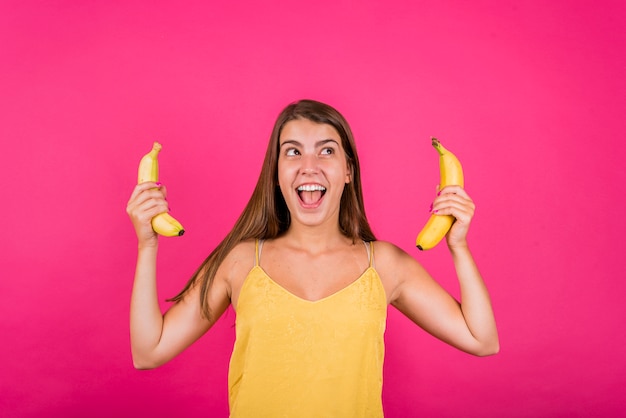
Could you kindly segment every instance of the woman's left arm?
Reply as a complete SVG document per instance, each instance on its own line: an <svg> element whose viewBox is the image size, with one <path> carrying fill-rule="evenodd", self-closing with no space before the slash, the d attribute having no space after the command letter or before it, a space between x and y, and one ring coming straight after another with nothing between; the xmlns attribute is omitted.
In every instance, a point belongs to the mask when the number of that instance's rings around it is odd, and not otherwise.
<svg viewBox="0 0 626 418"><path fill-rule="evenodd" d="M489 355L496 354L499 350L499 341L495 318L488 290L474 260L469 247L450 248L460 287L460 308L469 332L479 344L477 345L478 351L472 354L481 355Z"/></svg>
<svg viewBox="0 0 626 418"><path fill-rule="evenodd" d="M499 349L499 342L494 313L488 291L467 243L467 236L469 228L475 209L475 204L465 190L459 186L449 186L442 189L433 203L433 210L437 214L455 216L455 221L446 237L447 243L452 256L460 287L461 303L460 307L467 324L469 330L477 340L485 342L488 352L495 354Z"/></svg>
<svg viewBox="0 0 626 418"><path fill-rule="evenodd" d="M441 190L433 203L432 212L438 215L453 215L456 219L446 237L448 246L452 256L460 287L460 302L457 301L434 280L418 262L409 255L400 250L386 252L382 275L394 277L390 302L408 317L428 332L447 343L471 354L482 356L496 354L499 350L499 339L490 297L486 286L468 246L466 238L475 208L474 204L463 188L456 186L449 186ZM390 266L386 272L385 266Z"/></svg>

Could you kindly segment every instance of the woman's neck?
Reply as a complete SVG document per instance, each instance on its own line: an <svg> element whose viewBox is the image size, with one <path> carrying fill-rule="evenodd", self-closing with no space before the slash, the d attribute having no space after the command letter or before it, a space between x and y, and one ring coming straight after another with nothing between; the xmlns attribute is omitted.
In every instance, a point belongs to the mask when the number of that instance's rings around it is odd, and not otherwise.
<svg viewBox="0 0 626 418"><path fill-rule="evenodd" d="M340 230L338 225L332 226L321 226L291 225L281 238L284 242L293 247L304 248L313 253L326 252L328 249L352 244L352 240L344 235Z"/></svg>

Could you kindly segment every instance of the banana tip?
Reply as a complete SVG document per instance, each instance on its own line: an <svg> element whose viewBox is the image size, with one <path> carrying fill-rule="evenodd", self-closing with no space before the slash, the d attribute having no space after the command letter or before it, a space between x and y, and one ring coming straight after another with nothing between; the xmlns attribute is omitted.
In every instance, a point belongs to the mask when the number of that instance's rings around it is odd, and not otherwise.
<svg viewBox="0 0 626 418"><path fill-rule="evenodd" d="M185 232L185 230L183 229L181 229L178 234L178 236L183 236Z"/></svg>
<svg viewBox="0 0 626 418"><path fill-rule="evenodd" d="M421 251L425 251L424 250L421 245L417 245L416 247Z"/></svg>

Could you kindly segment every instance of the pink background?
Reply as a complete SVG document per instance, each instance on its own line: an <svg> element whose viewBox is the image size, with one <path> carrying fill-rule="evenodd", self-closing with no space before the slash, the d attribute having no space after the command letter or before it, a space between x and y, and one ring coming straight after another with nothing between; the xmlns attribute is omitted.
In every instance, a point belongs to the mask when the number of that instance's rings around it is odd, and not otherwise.
<svg viewBox="0 0 626 418"><path fill-rule="evenodd" d="M189 230L183 238L163 240L159 263L160 299L174 295L232 224L251 194L274 119L285 104L302 97L330 102L350 120L362 160L366 206L376 234L412 252L447 289L458 295L449 256L444 246L422 254L414 248L414 238L426 219L438 177L437 158L428 138L437 136L463 160L468 191L479 206L469 239L493 296L501 337L501 354L486 359L465 355L428 336L391 308L388 322L384 401L387 417L444 416L491 417L626 416L623 389L626 385L624 275L626 128L626 11L623 1L407 1L223 2L126 1L8 1L0 5L0 158L2 239L0 250L0 415L10 417L227 416L226 373L233 337L234 314L230 311L204 338L172 362L154 371L135 371L131 363L128 336L128 306L137 244L124 208L136 179L136 165L155 139L163 142L162 181L169 187L172 212Z"/></svg>

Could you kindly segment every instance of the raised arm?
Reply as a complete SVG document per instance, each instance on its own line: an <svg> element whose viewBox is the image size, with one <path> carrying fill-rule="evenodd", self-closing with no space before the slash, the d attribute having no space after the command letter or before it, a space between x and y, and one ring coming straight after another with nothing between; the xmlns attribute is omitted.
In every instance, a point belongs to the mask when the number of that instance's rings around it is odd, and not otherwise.
<svg viewBox="0 0 626 418"><path fill-rule="evenodd" d="M134 226L138 240L138 251L136 268L130 306L130 326L131 348L134 366L140 369L156 368L170 360L195 341L211 327L212 323L202 316L197 289L192 289L183 300L174 304L164 315L160 309L157 291L156 270L158 247L158 237L151 228L150 221L156 214L167 211L166 191L164 187L155 183L143 183L135 187L127 206L127 212ZM215 285L210 293L211 303L214 308L214 318L218 318L227 307L229 302L228 293L223 281L216 281Z"/></svg>
<svg viewBox="0 0 626 418"><path fill-rule="evenodd" d="M469 353L481 356L494 354L499 351L499 342L495 319L489 294L486 286L467 244L466 237L474 211L474 204L465 191L458 186L449 186L440 193L433 203L433 213L455 216L456 220L447 236L447 243L451 253L460 288L460 302L456 300L435 281L417 261L400 249L388 246L387 251L377 253L385 257L379 272L383 276L391 278L391 303L409 318L428 332L447 343Z"/></svg>

